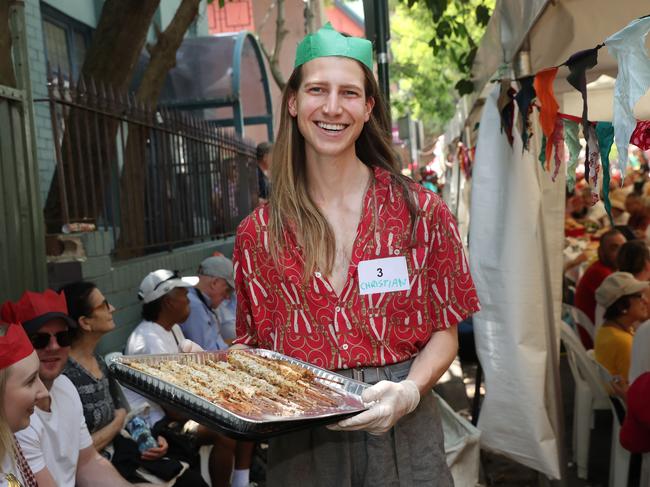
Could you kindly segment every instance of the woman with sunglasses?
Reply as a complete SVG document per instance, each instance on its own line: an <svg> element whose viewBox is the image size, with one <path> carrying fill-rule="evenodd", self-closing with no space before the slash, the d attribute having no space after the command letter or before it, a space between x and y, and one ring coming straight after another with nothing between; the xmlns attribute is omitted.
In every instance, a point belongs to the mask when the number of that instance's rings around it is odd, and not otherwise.
<svg viewBox="0 0 650 487"><path fill-rule="evenodd" d="M31 415L37 402L47 396L47 391L39 377L39 359L21 325L14 324L8 325L0 323L0 487L36 487L36 480L13 434L29 425Z"/></svg>
<svg viewBox="0 0 650 487"><path fill-rule="evenodd" d="M645 281L639 281L631 274L627 272L615 272L607 277L596 291L596 302L605 309L604 316L604 322L596 334L594 350L596 360L606 368L614 378L618 390L626 390L629 379L629 375L633 338L636 330L648 316L648 303L645 296L649 283Z"/></svg>
<svg viewBox="0 0 650 487"><path fill-rule="evenodd" d="M96 346L102 337L116 327L112 317L115 310L94 283L81 281L67 285L61 290L65 293L69 316L78 324L72 336L71 348L67 363L63 372L76 386L82 401L85 419L96 449L110 457L109 450L113 454L111 458L118 471L129 480L134 481L140 480L136 468L143 468L150 474L168 481L177 474L176 465L180 466L178 460L169 457L167 440L162 436L157 437L158 446L147 449L140 455L136 443L118 436L124 425L128 403L122 394L119 385L111 375L102 357L96 353ZM173 485L200 487L205 485L199 473L187 468ZM130 454L140 456L140 461L129 458Z"/></svg>
<svg viewBox="0 0 650 487"><path fill-rule="evenodd" d="M85 419L95 447L100 453L108 446L123 427L126 415L126 405L115 380L111 378L105 362L95 351L97 344L104 335L116 328L112 316L115 308L110 305L99 289L91 282L76 282L63 287L70 317L77 322L77 327L74 331L68 361L63 372L73 383L79 392L83 406Z"/></svg>

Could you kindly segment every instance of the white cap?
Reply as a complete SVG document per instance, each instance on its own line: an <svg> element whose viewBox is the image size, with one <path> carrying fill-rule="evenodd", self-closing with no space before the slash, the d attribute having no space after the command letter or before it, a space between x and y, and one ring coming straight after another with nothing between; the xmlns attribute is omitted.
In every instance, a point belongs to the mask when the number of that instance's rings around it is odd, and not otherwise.
<svg viewBox="0 0 650 487"><path fill-rule="evenodd" d="M172 271L164 269L159 269L148 274L143 280L140 285L138 296L144 303L149 303L158 299L168 293L175 288L184 287L184 288L193 287L199 282L199 278L194 276L190 277L181 277L177 271Z"/></svg>
<svg viewBox="0 0 650 487"><path fill-rule="evenodd" d="M647 289L649 283L645 281L638 281L631 273L625 272L614 272L604 279L602 283L597 289L595 294L596 302L606 309L617 301L621 297L638 293Z"/></svg>

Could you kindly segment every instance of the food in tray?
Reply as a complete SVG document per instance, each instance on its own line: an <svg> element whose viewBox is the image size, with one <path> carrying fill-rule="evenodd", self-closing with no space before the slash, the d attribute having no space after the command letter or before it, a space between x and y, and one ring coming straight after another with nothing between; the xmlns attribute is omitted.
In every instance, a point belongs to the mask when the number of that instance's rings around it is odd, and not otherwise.
<svg viewBox="0 0 650 487"><path fill-rule="evenodd" d="M208 360L204 363L174 360L165 361L154 364L149 364L135 360L125 361L125 364L135 369L168 382L237 414L248 416L272 416L287 417L341 406L344 393L320 382L331 380L318 377L311 371L290 363L264 357L243 351L228 351L226 361Z"/></svg>

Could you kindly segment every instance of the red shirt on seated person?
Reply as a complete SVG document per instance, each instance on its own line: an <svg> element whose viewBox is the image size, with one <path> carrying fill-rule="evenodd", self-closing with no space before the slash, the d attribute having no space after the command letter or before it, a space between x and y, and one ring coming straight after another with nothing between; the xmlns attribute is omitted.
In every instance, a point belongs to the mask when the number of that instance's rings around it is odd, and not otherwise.
<svg viewBox="0 0 650 487"><path fill-rule="evenodd" d="M574 301L575 306L586 314L594 324L595 321L595 311L596 307L595 292L606 277L616 270L616 259L619 249L626 241L622 233L617 230L611 230L602 235L598 252L598 260L589 267L579 281L576 290ZM593 341L586 331L578 327L580 333L581 341L587 350L593 348Z"/></svg>

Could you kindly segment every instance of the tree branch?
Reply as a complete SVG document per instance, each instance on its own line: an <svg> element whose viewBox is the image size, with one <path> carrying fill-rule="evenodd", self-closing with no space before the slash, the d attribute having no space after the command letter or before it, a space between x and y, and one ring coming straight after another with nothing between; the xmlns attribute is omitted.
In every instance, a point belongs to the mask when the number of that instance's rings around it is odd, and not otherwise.
<svg viewBox="0 0 650 487"><path fill-rule="evenodd" d="M286 81L281 71L279 63L280 59L280 50L284 40L288 33L288 31L285 27L285 17L284 0L278 0L275 3L277 7L275 45L272 53L269 53L268 49L264 44L260 36L258 34L256 37L260 46L261 50L269 65L273 79L280 90L283 90L286 84ZM268 16L268 12L266 18L265 16L264 23Z"/></svg>
<svg viewBox="0 0 650 487"><path fill-rule="evenodd" d="M151 56L144 73L136 94L138 101L153 105L157 103L166 75L176 64L176 53L182 42L185 34L192 23L198 17L200 0L182 0L171 22L163 32L157 31L157 42L152 46L146 46Z"/></svg>

